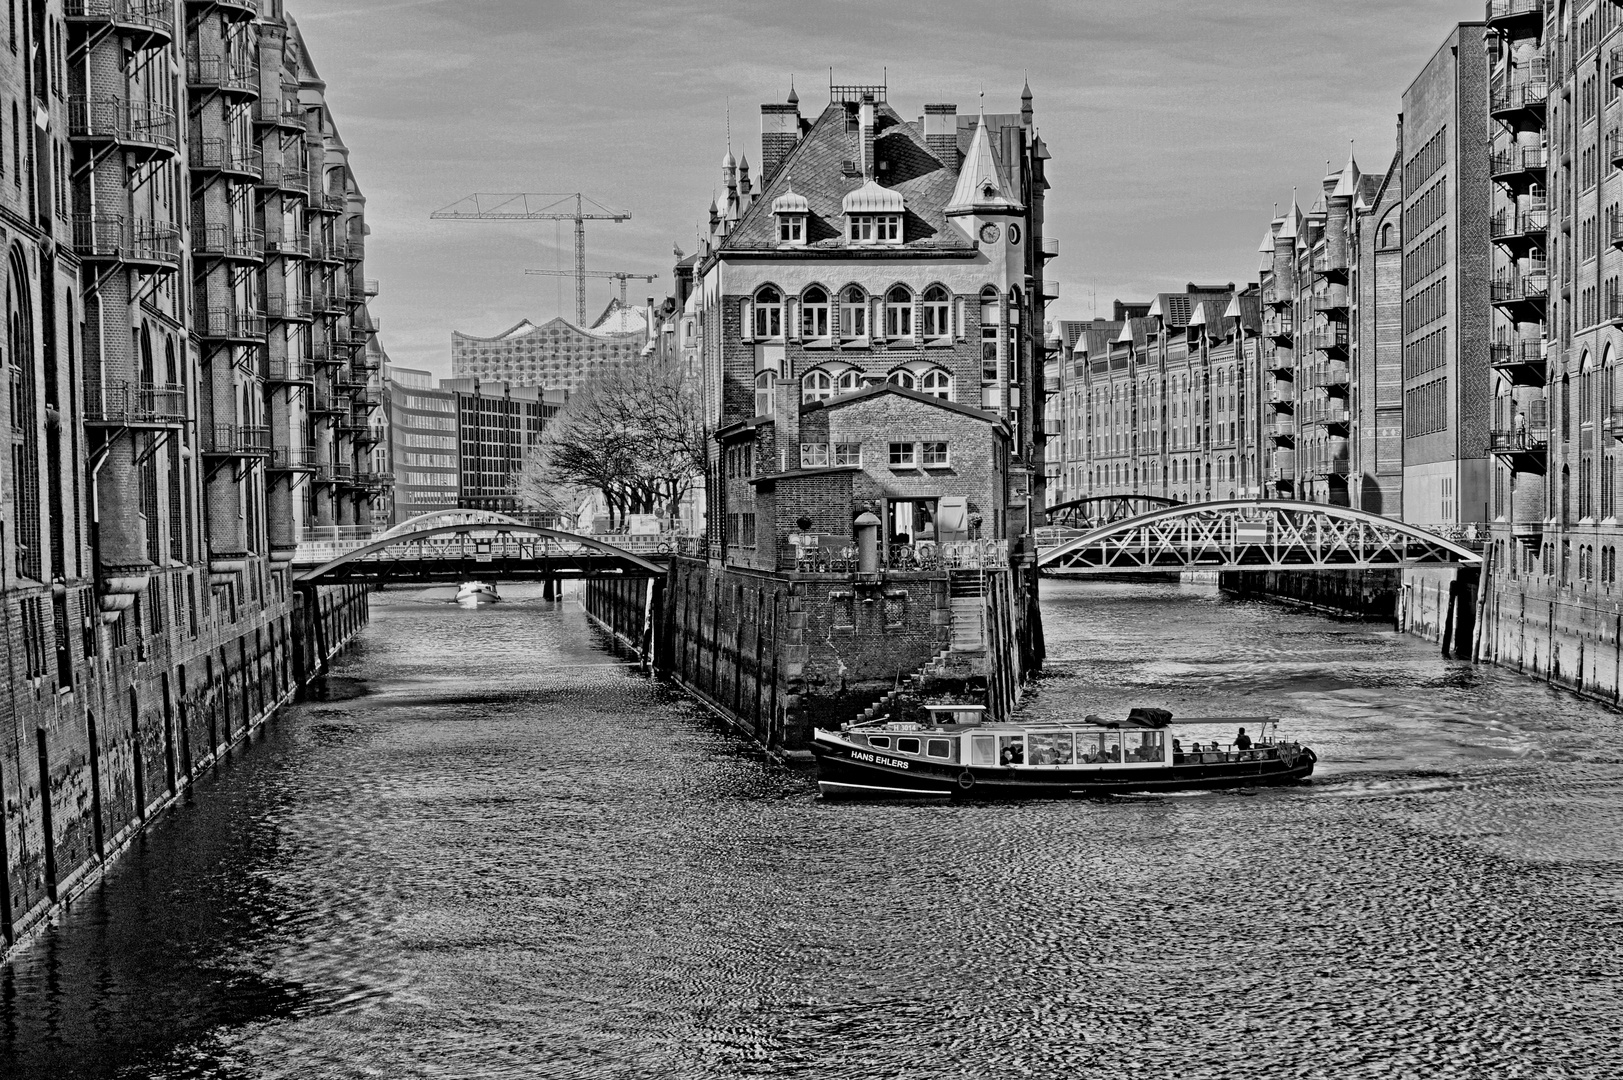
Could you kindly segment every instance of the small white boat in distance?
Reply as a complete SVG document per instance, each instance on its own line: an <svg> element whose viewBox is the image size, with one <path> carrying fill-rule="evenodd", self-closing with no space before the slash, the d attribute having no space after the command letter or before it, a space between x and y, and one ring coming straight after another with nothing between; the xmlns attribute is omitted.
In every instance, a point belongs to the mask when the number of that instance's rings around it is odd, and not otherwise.
<svg viewBox="0 0 1623 1080"><path fill-rule="evenodd" d="M493 584L476 581L462 583L454 599L458 605L467 608L483 607L501 601Z"/></svg>

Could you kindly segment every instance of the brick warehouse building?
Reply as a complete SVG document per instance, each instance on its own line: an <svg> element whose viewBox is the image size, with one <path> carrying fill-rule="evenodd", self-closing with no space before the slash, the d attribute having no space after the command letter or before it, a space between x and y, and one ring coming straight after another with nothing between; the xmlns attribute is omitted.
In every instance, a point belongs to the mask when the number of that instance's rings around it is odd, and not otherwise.
<svg viewBox="0 0 1623 1080"><path fill-rule="evenodd" d="M1021 669L1039 662L1041 650L1028 534L1043 506L1043 309L1054 289L1041 278L1046 258L1058 250L1042 237L1046 150L1035 134L1029 87L1019 113L959 117L955 106L931 104L912 122L892 109L884 86L832 86L829 103L816 118L801 117L798 98L763 106L760 190L730 150L723 163L724 201L711 206L709 238L693 273L701 375L716 454L707 485L707 561L681 561L674 578L677 647L687 681L756 726L765 741L797 745L810 723L839 719L934 660L988 680L994 708L1011 703ZM878 574L839 564L855 542L860 518L878 530ZM977 578L971 598L946 571L918 565L947 549ZM736 650L745 627L753 634L758 656L705 657L724 637Z"/></svg>
<svg viewBox="0 0 1623 1080"><path fill-rule="evenodd" d="M0 140L0 237L5 243L8 391L0 410L0 623L8 661L0 677L0 932L8 945L77 891L200 771L276 709L314 662L319 638L328 652L364 620L365 596L346 589L296 595L288 562L305 524L366 521L377 481L364 466L368 413L377 400L363 272L365 209L313 64L280 0L228 0L207 4L36 0L12 6L11 49L0 49L0 85L13 102L12 138Z"/></svg>

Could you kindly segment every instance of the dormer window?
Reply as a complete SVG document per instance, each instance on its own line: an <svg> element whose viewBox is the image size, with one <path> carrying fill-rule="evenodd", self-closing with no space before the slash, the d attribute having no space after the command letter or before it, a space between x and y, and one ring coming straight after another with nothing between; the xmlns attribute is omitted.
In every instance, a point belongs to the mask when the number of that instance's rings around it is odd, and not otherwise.
<svg viewBox="0 0 1623 1080"><path fill-rule="evenodd" d="M903 217L905 210L904 198L896 190L879 185L876 181L870 180L861 187L847 194L842 202L842 209L847 221L846 236L852 245L901 245L903 238Z"/></svg>
<svg viewBox="0 0 1623 1080"><path fill-rule="evenodd" d="M807 220L809 205L805 197L792 191L792 180L788 190L773 201L772 210L778 224L779 244L786 246L805 246L807 238Z"/></svg>
<svg viewBox="0 0 1623 1080"><path fill-rule="evenodd" d="M852 215L849 219L849 240L854 244L899 244L901 239L901 215Z"/></svg>

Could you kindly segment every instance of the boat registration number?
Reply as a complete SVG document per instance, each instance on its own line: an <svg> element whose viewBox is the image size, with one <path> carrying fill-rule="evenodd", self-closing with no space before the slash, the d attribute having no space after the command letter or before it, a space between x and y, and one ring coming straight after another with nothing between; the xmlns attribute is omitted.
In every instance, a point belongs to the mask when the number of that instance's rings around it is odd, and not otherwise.
<svg viewBox="0 0 1623 1080"><path fill-rule="evenodd" d="M852 759L904 769L909 769L909 762L886 759L870 753L856 750L850 750L849 755Z"/></svg>

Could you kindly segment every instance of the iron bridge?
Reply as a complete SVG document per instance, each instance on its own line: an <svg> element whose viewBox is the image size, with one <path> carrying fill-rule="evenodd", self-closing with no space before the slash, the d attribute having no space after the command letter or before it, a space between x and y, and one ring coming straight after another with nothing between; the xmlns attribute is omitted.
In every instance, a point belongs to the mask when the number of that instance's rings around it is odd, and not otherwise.
<svg viewBox="0 0 1623 1080"><path fill-rule="evenodd" d="M1038 566L1047 571L1074 574L1167 573L1198 570L1353 569L1479 565L1482 557L1468 542L1446 538L1426 529L1353 508L1291 500L1247 499L1164 506L1124 519L1104 523L1039 551Z"/></svg>
<svg viewBox="0 0 1623 1080"><path fill-rule="evenodd" d="M384 535L375 540L350 549L298 575L297 584L320 584L457 583L469 580L542 581L565 578L627 577L663 578L665 566L614 543L579 534L517 523L477 521L449 524Z"/></svg>
<svg viewBox="0 0 1623 1080"><path fill-rule="evenodd" d="M1044 511L1048 526L1065 529L1089 529L1115 521L1124 520L1155 509L1181 505L1178 500L1158 496L1131 494L1119 494L1088 497L1057 504Z"/></svg>

